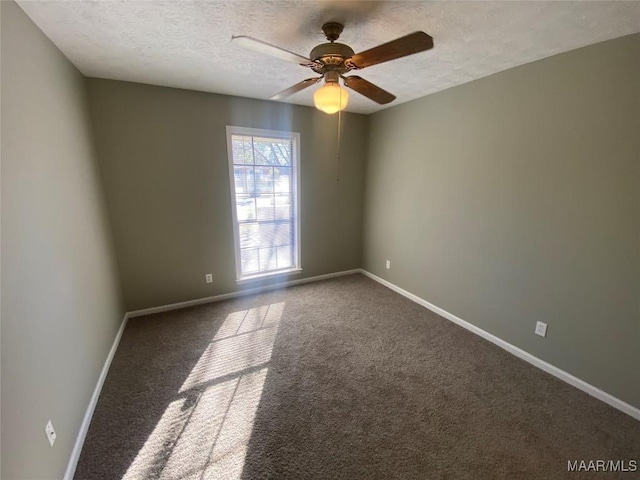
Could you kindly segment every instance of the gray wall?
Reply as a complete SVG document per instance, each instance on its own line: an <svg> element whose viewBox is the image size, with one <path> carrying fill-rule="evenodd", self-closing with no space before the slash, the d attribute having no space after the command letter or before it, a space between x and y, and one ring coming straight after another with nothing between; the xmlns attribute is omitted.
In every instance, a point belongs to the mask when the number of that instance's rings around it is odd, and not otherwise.
<svg viewBox="0 0 640 480"><path fill-rule="evenodd" d="M288 278L295 279L361 267L363 189L368 127L367 116L343 114L343 136L338 184L337 147L337 116L329 116L312 108L117 81L88 79L89 95L97 149L108 202L126 305L129 311L236 291L232 222L226 137L226 125L293 131L301 133L301 253L303 273ZM205 273L213 273L214 283L205 284ZM251 282L242 288L254 288L259 282Z"/></svg>
<svg viewBox="0 0 640 480"><path fill-rule="evenodd" d="M364 266L370 271L501 338L640 408L640 35L634 35L591 46L522 66L374 114L370 118L370 138L365 201ZM533 335L536 320L549 323L547 339ZM391 271L384 268L385 259L391 259Z"/></svg>
<svg viewBox="0 0 640 480"><path fill-rule="evenodd" d="M2 479L62 478L84 415L101 370L124 314L92 145L83 77L30 20L15 3L3 1L1 5L2 110L1 115L1 243L2 283L1 306L1 409ZM43 430L48 419L53 421L58 437L53 449L49 446Z"/></svg>
<svg viewBox="0 0 640 480"><path fill-rule="evenodd" d="M366 117L347 113L339 169L337 163L337 119L310 108L106 80L84 79L13 2L1 2L2 77L1 256L2 267L1 384L2 478L62 478L87 405L124 312L113 251L117 251L127 311L235 291L235 276L225 132L226 124L297 131L302 134L302 274L290 278L302 278L361 266L640 408L640 139L640 36L626 37L536 62ZM59 437L50 449L42 429L52 418ZM550 323L546 340L532 334L536 319ZM214 283L206 286L203 274L214 273ZM384 260L392 260L392 270L384 269Z"/></svg>

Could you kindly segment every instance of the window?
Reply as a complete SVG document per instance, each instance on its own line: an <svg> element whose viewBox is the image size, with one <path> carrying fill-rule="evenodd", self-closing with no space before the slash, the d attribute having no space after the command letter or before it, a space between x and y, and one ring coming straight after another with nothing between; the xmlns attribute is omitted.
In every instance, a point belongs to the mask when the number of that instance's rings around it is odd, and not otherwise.
<svg viewBox="0 0 640 480"><path fill-rule="evenodd" d="M235 244L236 275L238 281L247 280L272 274L300 271L299 250L298 186L299 182L299 133L280 132L228 126L227 134Z"/></svg>

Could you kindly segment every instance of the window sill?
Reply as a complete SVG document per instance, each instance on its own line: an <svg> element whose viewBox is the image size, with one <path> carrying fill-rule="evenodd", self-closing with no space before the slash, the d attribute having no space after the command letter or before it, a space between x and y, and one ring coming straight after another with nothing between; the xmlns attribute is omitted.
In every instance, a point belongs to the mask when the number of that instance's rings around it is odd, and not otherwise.
<svg viewBox="0 0 640 480"><path fill-rule="evenodd" d="M275 271L276 272L269 272L248 276L243 277L236 280L236 284L242 284L258 280L273 278L279 276L289 275L294 274L299 274L302 272L302 268L291 268L291 269Z"/></svg>

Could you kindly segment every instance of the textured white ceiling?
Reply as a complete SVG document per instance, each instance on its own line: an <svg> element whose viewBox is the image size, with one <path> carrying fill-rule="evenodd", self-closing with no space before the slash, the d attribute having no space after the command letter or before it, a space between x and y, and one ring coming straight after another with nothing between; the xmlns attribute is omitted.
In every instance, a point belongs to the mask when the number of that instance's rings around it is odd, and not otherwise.
<svg viewBox="0 0 640 480"><path fill-rule="evenodd" d="M590 44L640 31L640 1L493 2L355 1L159 1L33 1L19 0L19 5L85 76L123 80L264 99L313 74L303 67L246 50L230 42L231 35L248 35L306 56L314 46L325 41L320 28L325 21L342 21L346 26L340 40L358 52L418 30L423 30L435 38L433 50L361 70L358 74L398 96L392 106L519 65ZM385 108L351 91L348 112L369 113ZM290 103L312 105L312 87L289 98Z"/></svg>

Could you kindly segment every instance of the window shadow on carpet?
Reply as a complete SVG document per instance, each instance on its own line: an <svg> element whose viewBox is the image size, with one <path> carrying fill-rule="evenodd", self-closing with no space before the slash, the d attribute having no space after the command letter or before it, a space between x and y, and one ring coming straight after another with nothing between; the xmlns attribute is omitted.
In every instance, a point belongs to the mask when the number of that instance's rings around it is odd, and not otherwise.
<svg viewBox="0 0 640 480"><path fill-rule="evenodd" d="M132 480L155 478L162 479L240 478L247 446L252 430L254 416L259 403L284 306L284 301L229 312L222 322L198 318L184 323L185 328L177 334L166 329L162 317L134 321L122 348L122 354L111 370L119 380L111 385L106 384L90 430L76 473L76 478L102 478L105 472L109 472L109 478ZM124 415L120 417L138 424L137 428L123 426L124 431L136 430L130 439L116 439L110 452L105 438L97 437L114 428L113 424L105 431L106 416L113 413L114 407ZM136 342L142 345L163 345L161 349L155 349L146 355L134 347ZM113 461L113 468L92 464L97 459ZM121 385L124 371L129 371L127 387ZM133 451L138 452L128 461L121 456ZM206 342L197 338L208 333ZM159 412L157 405L165 405L164 411Z"/></svg>

